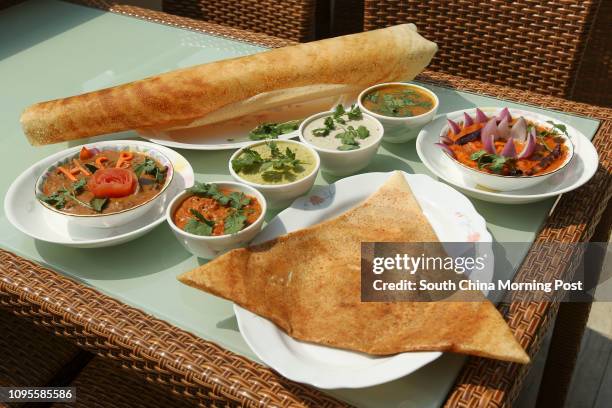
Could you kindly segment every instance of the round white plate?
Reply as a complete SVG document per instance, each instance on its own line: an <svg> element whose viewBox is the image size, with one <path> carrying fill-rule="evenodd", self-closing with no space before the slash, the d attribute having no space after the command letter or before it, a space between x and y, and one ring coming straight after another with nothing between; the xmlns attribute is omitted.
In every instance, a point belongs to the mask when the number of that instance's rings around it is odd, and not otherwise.
<svg viewBox="0 0 612 408"><path fill-rule="evenodd" d="M369 387L396 379L411 373L439 357L441 352L409 352L390 356L380 357L303 342L293 339L268 320L234 304L234 309L242 336L253 351L263 362L289 379L326 389ZM476 211L469 200L456 190L425 175L404 174L424 213L442 242L483 242L475 247L479 254L485 253L493 259L491 247L492 238L487 230L485 221ZM316 188L307 196L297 199L291 207L279 213L255 239L254 243L264 242L283 234L313 225L340 214L360 203L373 193L386 181L391 173L366 173L343 179L329 186ZM486 262L490 266L478 279L491 279L493 275L493 262Z"/></svg>
<svg viewBox="0 0 612 408"><path fill-rule="evenodd" d="M238 149L256 142L248 138L248 130L240 132L234 132L222 134L218 134L214 136L207 136L204 134L193 134L187 137L177 137L175 133L170 132L156 135L155 137L142 134L140 136L154 143L165 146L179 149L198 150L223 150ZM279 136L278 140L286 140L299 137L299 134L297 130L293 132Z"/></svg>
<svg viewBox="0 0 612 408"><path fill-rule="evenodd" d="M440 134L446 123L447 117L453 119L463 118L463 111L474 116L475 109L462 110L442 115L423 128L419 134L416 143L416 147L419 158L428 169L439 178L456 187L469 196L485 201L507 204L521 204L539 201L571 191L585 184L596 172L598 165L598 155L592 143L580 132L571 126L557 119L533 112L512 108L510 113L543 123L550 120L556 123L565 125L570 138L574 146L574 156L565 169L554 176L530 188L503 192L498 192L482 189L472 180L463 176L458 167L440 148L434 145L439 139ZM498 108L480 108L486 113L500 109Z"/></svg>
<svg viewBox="0 0 612 408"><path fill-rule="evenodd" d="M192 167L184 157L173 150L150 143L133 140L110 141L87 144L99 147L109 146L120 143L145 146L159 150L171 160L175 171L175 175L165 194L165 199L158 206L153 208L142 217L120 227L110 228L82 228L76 227L66 222L51 221L46 217L46 213L34 195L36 180L49 166L65 155L79 151L82 146L77 146L57 153L46 158L33 165L25 171L12 183L5 197L4 210L9 222L23 233L35 239L77 248L92 248L112 246L124 243L140 237L164 221L166 204L176 195L189 186L193 185L194 175Z"/></svg>

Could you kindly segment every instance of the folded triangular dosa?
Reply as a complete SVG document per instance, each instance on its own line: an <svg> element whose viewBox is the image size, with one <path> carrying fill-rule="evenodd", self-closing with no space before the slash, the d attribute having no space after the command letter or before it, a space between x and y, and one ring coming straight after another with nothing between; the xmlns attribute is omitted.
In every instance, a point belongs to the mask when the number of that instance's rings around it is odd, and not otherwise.
<svg viewBox="0 0 612 408"><path fill-rule="evenodd" d="M361 302L360 280L361 242L437 242L437 237L415 199L402 173L396 171L383 186L363 203L335 218L305 229L293 232L261 245L231 251L204 265L179 277L181 282L230 300L270 320L296 339L378 355L386 355L409 351L452 351L527 364L529 358L517 341L495 306L483 297L481 301L449 302Z"/></svg>

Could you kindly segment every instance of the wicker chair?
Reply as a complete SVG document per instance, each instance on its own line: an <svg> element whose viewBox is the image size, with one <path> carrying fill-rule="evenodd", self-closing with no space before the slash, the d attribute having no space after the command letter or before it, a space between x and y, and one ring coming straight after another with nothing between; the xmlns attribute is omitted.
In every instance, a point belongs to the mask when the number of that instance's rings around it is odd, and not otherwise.
<svg viewBox="0 0 612 408"><path fill-rule="evenodd" d="M101 357L95 357L78 375L68 386L76 387L76 402L70 403L56 403L51 406L55 408L104 408L108 407L129 408L148 408L153 407L186 408L194 407L198 405L195 400L190 399L188 395L181 395L173 394L169 387L160 384L147 381L145 375L125 369L117 362ZM220 403L219 407L227 405Z"/></svg>
<svg viewBox="0 0 612 408"><path fill-rule="evenodd" d="M42 386L61 385L56 382L62 378L69 377L79 370L81 365L87 362L89 353L82 351L71 342L63 338L52 335L49 331L35 325L29 321L6 310L0 308L0 350L2 354L0 361L0 386L5 387L28 386Z"/></svg>
<svg viewBox="0 0 612 408"><path fill-rule="evenodd" d="M163 0L162 5L163 11L171 14L203 20L246 30L263 33L277 37L299 42L309 41L315 38L315 17L316 0L287 0L280 2L273 0L260 0L256 1L246 0Z"/></svg>
<svg viewBox="0 0 612 408"><path fill-rule="evenodd" d="M437 43L439 47L438 53L430 65L430 69L461 76L567 98L571 96L580 63L599 4L599 0L553 0L547 1L521 0L510 2L499 0L485 0L477 2L462 0L449 1L435 0L425 2L418 0L365 0L364 11L364 29L368 30L413 21L425 37Z"/></svg>

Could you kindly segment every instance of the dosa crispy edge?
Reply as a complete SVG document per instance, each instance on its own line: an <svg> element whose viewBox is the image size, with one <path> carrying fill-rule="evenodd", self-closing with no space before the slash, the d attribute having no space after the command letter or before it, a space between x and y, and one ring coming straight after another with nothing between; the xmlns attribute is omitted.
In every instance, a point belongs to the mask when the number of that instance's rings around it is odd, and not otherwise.
<svg viewBox="0 0 612 408"><path fill-rule="evenodd" d="M396 171L383 186L362 204L335 218L305 229L293 232L261 245L234 250L178 278L181 282L232 301L272 321L295 339L377 355L386 355L410 351L450 351L522 363L529 363L529 357L518 343L496 307L479 293L479 301L455 302L360 302L361 242L438 242L437 236L422 212L402 174Z"/></svg>
<svg viewBox="0 0 612 408"><path fill-rule="evenodd" d="M31 144L43 145L114 132L136 129L146 132L197 126L228 120L260 110L326 96L346 94L380 82L412 79L427 66L437 49L436 44L421 37L412 23L383 29L286 47L243 57L219 61L173 71L122 85L76 96L36 104L26 109L21 116L22 127Z"/></svg>

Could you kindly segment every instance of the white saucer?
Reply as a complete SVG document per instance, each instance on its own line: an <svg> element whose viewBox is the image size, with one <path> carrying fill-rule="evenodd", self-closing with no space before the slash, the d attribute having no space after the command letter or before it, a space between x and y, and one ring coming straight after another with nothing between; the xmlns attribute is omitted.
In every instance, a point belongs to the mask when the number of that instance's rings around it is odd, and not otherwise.
<svg viewBox="0 0 612 408"><path fill-rule="evenodd" d="M194 175L192 167L183 156L168 148L150 143L133 140L111 141L94 143L97 147L119 143L145 146L159 150L171 160L175 171L174 179L166 191L165 199L160 201L160 205L153 208L142 217L120 227L110 228L80 228L64 222L49 220L35 196L35 183L40 174L53 163L70 152L81 150L81 145L57 153L46 158L35 164L22 173L12 184L6 194L4 205L4 211L10 223L26 235L42 241L80 248L93 248L117 245L133 240L143 235L164 221L166 205L172 198L194 182Z"/></svg>
<svg viewBox="0 0 612 408"><path fill-rule="evenodd" d="M324 389L359 388L377 385L405 376L436 359L443 353L437 352L410 352L381 357L323 346L295 340L268 320L234 304L234 309L241 334L249 346L262 361L290 380L309 384ZM448 186L425 175L404 173L409 185L440 240L444 242L460 242L469 241L482 243L475 246L478 253L492 258L492 238L486 227L485 221L465 196ZM378 189L389 177L390 173L365 173L342 179L332 185L316 188L307 196L298 199L288 208L277 215L254 240L254 244L270 240L280 235L316 224L340 214L360 203ZM490 261L482 274L476 278L489 281L493 276L494 261Z"/></svg>
<svg viewBox="0 0 612 408"><path fill-rule="evenodd" d="M467 195L484 201L507 204L522 204L540 201L576 189L586 183L596 172L598 165L598 157L597 152L588 138L571 126L557 119L533 112L513 108L512 111L543 123L549 120L566 126L570 138L574 146L574 156L565 169L549 179L541 183L529 188L504 192L497 192L483 189L476 185L474 181L464 177L452 160L434 143L438 142L442 129L446 124L446 119L461 117L464 111L474 117L475 109L469 109L449 113L440 116L422 129L417 138L416 145L418 156L426 167L435 175L442 180L456 187ZM485 113L491 108L481 108Z"/></svg>

